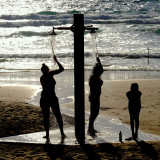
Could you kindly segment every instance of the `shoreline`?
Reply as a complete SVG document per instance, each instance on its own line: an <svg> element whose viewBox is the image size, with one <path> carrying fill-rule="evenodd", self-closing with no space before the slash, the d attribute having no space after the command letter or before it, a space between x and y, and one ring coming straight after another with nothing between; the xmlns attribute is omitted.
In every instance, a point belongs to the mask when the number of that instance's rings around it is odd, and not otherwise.
<svg viewBox="0 0 160 160"><path fill-rule="evenodd" d="M11 72L1 72L0 79L0 85L6 85L6 83L10 85L40 85L40 79L39 79L42 74L40 70L29 70L29 71ZM103 72L102 77L103 79L112 80L121 80L140 79L160 79L160 71L146 71L142 70L138 71L132 70L134 71L127 71L115 70L113 71L107 70ZM61 81L63 77L64 79L65 80L69 80L73 82L74 76L74 70L66 70L60 74L55 76L58 81ZM85 81L88 81L89 76L91 72L91 70L85 70Z"/></svg>
<svg viewBox="0 0 160 160"><path fill-rule="evenodd" d="M11 102L15 101L16 103L16 101L20 102L23 101L21 102L26 102L30 100L35 96L36 96L39 91L38 87L37 86L29 85L8 85L4 84L6 85L0 85L0 101L7 101Z"/></svg>

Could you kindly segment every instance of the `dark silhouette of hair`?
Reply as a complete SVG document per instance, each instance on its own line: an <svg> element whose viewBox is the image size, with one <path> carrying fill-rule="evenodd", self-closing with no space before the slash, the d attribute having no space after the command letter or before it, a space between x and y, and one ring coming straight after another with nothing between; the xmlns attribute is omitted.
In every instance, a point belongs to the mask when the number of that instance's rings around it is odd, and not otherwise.
<svg viewBox="0 0 160 160"><path fill-rule="evenodd" d="M41 70L43 74L47 72L49 72L49 67L44 63L43 62L41 69Z"/></svg>
<svg viewBox="0 0 160 160"><path fill-rule="evenodd" d="M131 89L130 90L134 92L137 91L139 91L139 87L137 83L132 83L131 85Z"/></svg>
<svg viewBox="0 0 160 160"><path fill-rule="evenodd" d="M102 68L99 64L100 63L95 63L95 64L92 71L92 75L94 75L99 76L103 73Z"/></svg>

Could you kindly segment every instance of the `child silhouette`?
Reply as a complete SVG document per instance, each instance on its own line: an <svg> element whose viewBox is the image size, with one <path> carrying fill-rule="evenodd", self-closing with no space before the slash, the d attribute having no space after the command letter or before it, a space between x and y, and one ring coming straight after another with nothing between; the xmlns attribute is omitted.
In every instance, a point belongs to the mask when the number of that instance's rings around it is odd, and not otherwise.
<svg viewBox="0 0 160 160"><path fill-rule="evenodd" d="M126 94L126 95L129 101L128 102L128 106L130 117L130 123L132 134L132 138L131 136L130 140L133 139L137 139L138 137L139 121L139 117L141 106L141 96L142 94L140 90L139 92L139 87L137 83L132 83L131 86L130 92L129 90ZM135 122L135 126L134 128L134 124ZM135 128L135 133L134 131Z"/></svg>

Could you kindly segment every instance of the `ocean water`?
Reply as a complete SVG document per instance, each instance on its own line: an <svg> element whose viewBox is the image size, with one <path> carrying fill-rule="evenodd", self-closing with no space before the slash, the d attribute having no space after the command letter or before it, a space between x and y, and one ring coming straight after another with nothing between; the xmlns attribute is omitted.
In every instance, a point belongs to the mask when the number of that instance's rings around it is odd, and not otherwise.
<svg viewBox="0 0 160 160"><path fill-rule="evenodd" d="M84 19L85 25L92 25L99 28L95 34L91 34L89 31L85 31L84 35L85 49L85 67L87 70L92 68L95 61L95 54L97 51L99 55L105 70L140 71L160 71L160 0L85 0L81 1L77 0L66 1L60 0L0 0L0 72L11 74L17 72L30 72L30 75L41 68L42 63L45 63L54 68L55 66L52 59L53 52L57 56L59 61L64 65L65 69L72 70L74 69L73 63L74 39L72 31L62 31L56 30L57 35L51 37L49 33L52 29L52 27L71 26L73 23L73 14L84 14ZM149 65L148 62L148 51L149 53Z"/></svg>

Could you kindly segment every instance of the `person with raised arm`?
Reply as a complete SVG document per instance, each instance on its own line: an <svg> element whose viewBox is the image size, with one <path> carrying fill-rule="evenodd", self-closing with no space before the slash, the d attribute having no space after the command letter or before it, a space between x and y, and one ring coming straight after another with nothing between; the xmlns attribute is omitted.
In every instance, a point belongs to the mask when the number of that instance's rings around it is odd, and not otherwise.
<svg viewBox="0 0 160 160"><path fill-rule="evenodd" d="M40 78L40 82L42 86L42 89L40 101L40 106L42 110L44 123L44 127L46 132L46 136L42 137L48 139L49 139L49 124L50 112L50 108L51 108L56 118L60 129L61 135L61 140L64 140L66 136L64 133L63 128L63 123L62 116L60 110L58 97L56 96L55 89L56 82L53 76L58 74L64 71L64 69L63 67L57 59L55 55L54 54L54 59L57 64L59 68L60 69L52 70L50 71L49 67L45 64L43 62L41 69L41 70L43 74Z"/></svg>
<svg viewBox="0 0 160 160"><path fill-rule="evenodd" d="M94 122L97 117L99 113L100 105L101 86L103 85L103 80L102 82L101 76L103 72L103 67L100 60L98 56L96 58L97 62L93 68L91 75L89 79L89 83L90 91L89 95L90 109L90 115L89 119L88 134L91 136L95 136L96 131L97 132L94 128Z"/></svg>

